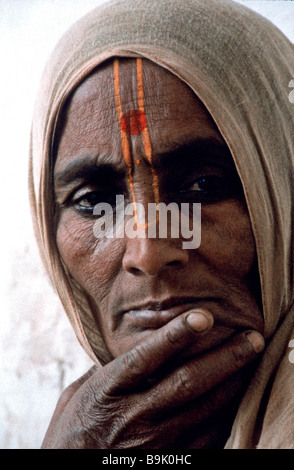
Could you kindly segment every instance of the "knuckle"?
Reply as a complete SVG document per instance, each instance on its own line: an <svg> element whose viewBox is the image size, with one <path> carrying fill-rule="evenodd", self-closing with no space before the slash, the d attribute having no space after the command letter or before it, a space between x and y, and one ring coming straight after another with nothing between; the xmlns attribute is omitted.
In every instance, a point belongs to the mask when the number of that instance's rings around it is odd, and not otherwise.
<svg viewBox="0 0 294 470"><path fill-rule="evenodd" d="M118 381L116 375L105 374L101 379L98 386L92 387L91 393L93 394L96 405L98 405L103 408L109 406L113 406L118 398Z"/></svg>
<svg viewBox="0 0 294 470"><path fill-rule="evenodd" d="M179 369L176 375L174 383L175 392L185 398L190 396L193 389L194 388L190 373L189 372L185 367L181 367L183 368Z"/></svg>
<svg viewBox="0 0 294 470"><path fill-rule="evenodd" d="M245 345L241 343L243 342L237 342L239 343L235 343L232 349L232 355L234 364L238 367L240 367L247 363L249 358L248 357L248 351L246 347L243 346Z"/></svg>
<svg viewBox="0 0 294 470"><path fill-rule="evenodd" d="M144 352L141 347L135 347L124 355L122 359L122 364L123 370L129 371L134 375L138 375L142 374L145 368L145 361L146 361Z"/></svg>
<svg viewBox="0 0 294 470"><path fill-rule="evenodd" d="M179 328L179 325L171 324L173 325L169 325L169 326L164 333L164 336L167 343L173 346L178 344L179 340L182 338L183 334L183 328Z"/></svg>

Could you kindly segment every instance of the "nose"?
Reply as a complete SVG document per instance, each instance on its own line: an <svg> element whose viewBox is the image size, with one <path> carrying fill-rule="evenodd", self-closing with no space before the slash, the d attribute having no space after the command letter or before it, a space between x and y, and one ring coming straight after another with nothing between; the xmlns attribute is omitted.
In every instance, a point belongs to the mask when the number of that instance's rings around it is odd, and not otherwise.
<svg viewBox="0 0 294 470"><path fill-rule="evenodd" d="M144 274L150 276L154 276L164 272L165 269L178 268L183 268L188 261L188 251L183 249L178 240L151 238L138 238L128 239L126 250L123 259L123 269L128 272L134 275L140 275Z"/></svg>

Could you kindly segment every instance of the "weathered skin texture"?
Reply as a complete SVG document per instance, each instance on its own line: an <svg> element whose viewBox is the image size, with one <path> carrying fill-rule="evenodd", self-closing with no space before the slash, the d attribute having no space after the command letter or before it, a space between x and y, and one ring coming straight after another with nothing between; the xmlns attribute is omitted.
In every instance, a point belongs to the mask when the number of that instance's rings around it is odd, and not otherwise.
<svg viewBox="0 0 294 470"><path fill-rule="evenodd" d="M187 86L168 72L146 61L122 60L104 66L86 79L74 93L64 113L55 168L55 190L58 215L57 228L57 242L60 253L71 274L90 299L98 326L113 360L101 368L96 367L67 390L61 398L42 447L85 448L204 448L223 447L228 435L237 404L254 368L258 354L263 349L263 322L258 289L255 246L249 217L237 174L227 146L207 110ZM140 203L147 207L148 202L202 202L202 238L198 250L183 250L181 238L129 238L97 239L93 232L94 219L90 212L98 201L112 202L117 194L124 194L126 201ZM69 177L72 163L81 160L94 169L95 177L81 176ZM199 312L192 317L187 320L187 311Z"/></svg>

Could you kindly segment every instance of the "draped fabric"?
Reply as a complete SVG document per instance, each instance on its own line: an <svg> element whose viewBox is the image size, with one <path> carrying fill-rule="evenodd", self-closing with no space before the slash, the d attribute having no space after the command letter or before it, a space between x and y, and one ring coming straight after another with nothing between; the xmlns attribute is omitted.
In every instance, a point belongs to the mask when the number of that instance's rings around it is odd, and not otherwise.
<svg viewBox="0 0 294 470"><path fill-rule="evenodd" d="M293 228L294 212L293 208L294 120L294 106L289 99L289 81L294 78L294 47L278 29L265 19L245 7L230 0L116 0L95 9L80 20L62 37L47 64L36 103L31 136L29 185L33 222L42 257L53 285L57 291L79 341L95 363L104 363L110 360L85 295L72 278L61 260L56 244L54 220L54 204L52 180L53 168L53 148L56 126L63 104L77 86L92 70L111 57L144 57L167 69L189 85L206 106L230 149L243 186L255 240L262 296L262 304L267 345L260 364L242 400L226 448L294 448L294 364L290 361L288 343L294 337Z"/></svg>

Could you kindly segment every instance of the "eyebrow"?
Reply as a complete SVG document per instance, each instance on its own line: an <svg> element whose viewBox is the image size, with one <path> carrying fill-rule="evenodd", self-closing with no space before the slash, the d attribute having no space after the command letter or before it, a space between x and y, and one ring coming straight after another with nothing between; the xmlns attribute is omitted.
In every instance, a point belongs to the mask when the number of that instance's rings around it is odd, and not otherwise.
<svg viewBox="0 0 294 470"><path fill-rule="evenodd" d="M184 167L186 163L190 163L193 158L195 161L195 167L210 163L225 165L229 168L235 168L235 167L231 153L225 142L222 142L215 138L208 138L196 139L177 145L175 143L175 148L169 151L154 155L153 162L155 169L163 171L167 169L170 169L174 166Z"/></svg>
<svg viewBox="0 0 294 470"><path fill-rule="evenodd" d="M153 155L152 164L155 170L162 171L170 170L175 166L183 166L193 158L195 161L195 165L203 165L203 163L212 159L216 164L216 159L221 164L226 164L231 167L235 167L234 166L230 151L227 145L214 138L204 138L200 139L195 139L181 143L173 143L173 148L167 151L155 152ZM109 177L116 178L120 178L125 175L127 169L124 171L116 166L109 163L96 163L100 158L94 160L91 155L88 154L81 157L76 157L62 170L54 175L54 185L59 188L66 186L77 180L86 180L90 182L94 182L99 178ZM151 165L147 161L146 165ZM107 160L111 160L110 156Z"/></svg>
<svg viewBox="0 0 294 470"><path fill-rule="evenodd" d="M81 157L76 158L68 164L64 170L57 172L54 176L54 184L59 188L67 185L77 180L86 180L90 182L94 182L99 178L110 176L118 178L118 177L122 176L123 172L112 165L108 164L95 164L89 154Z"/></svg>

